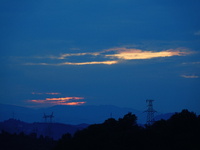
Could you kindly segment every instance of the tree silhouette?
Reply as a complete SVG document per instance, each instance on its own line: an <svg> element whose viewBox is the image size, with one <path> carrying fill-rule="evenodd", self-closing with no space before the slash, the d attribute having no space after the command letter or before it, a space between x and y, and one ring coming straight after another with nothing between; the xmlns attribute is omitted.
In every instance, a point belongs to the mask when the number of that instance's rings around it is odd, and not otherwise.
<svg viewBox="0 0 200 150"><path fill-rule="evenodd" d="M119 118L119 121L118 121L121 128L126 129L131 129L135 124L136 126L136 122L137 118L136 115L133 114L129 112L128 114L124 115L124 117L123 118Z"/></svg>
<svg viewBox="0 0 200 150"><path fill-rule="evenodd" d="M142 127L137 125L137 118L134 114L130 113L126 114L123 118L116 120L113 118L106 119L104 123L100 124L94 124L83 130L79 131L72 137L68 138L65 136L62 138L55 149L56 150L65 150L63 149L74 150L86 149L89 150L111 150L109 149L118 150L129 150L133 149L138 150L146 149L163 150L196 150L200 149L199 139L198 137L200 134L200 116L196 116L196 114L187 110L182 110L182 112L174 114L170 119L166 120L162 120L156 121L152 126Z"/></svg>
<svg viewBox="0 0 200 150"><path fill-rule="evenodd" d="M3 130L0 134L0 149L3 150L13 150L17 149L24 150L49 150L54 147L55 142L51 140L47 139L37 139L37 138L34 133L30 134L31 135L26 135L22 132L19 134L11 134L4 131Z"/></svg>

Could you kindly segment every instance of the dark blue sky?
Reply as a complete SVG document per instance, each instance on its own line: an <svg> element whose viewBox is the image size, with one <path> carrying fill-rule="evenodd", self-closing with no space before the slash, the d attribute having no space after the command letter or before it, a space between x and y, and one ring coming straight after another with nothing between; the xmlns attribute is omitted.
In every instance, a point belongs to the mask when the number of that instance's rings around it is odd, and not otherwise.
<svg viewBox="0 0 200 150"><path fill-rule="evenodd" d="M60 0L56 1L52 0L1 0L0 3L0 44L1 54L0 58L1 76L1 89L0 93L1 103L33 107L40 107L49 106L57 104L68 105L106 105L108 104L125 107L129 107L141 110L146 109L145 99L155 99L155 107L158 111L163 112L179 111L184 108L200 113L200 53L200 12L199 8L200 4L200 0L151 0Z"/></svg>

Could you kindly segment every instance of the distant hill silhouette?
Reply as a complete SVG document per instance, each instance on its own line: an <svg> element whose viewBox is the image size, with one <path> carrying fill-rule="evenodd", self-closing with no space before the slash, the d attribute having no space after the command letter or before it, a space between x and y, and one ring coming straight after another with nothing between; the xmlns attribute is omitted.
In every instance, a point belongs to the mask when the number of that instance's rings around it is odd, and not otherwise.
<svg viewBox="0 0 200 150"><path fill-rule="evenodd" d="M137 116L130 112L121 117L117 119L111 117L107 119L102 123L89 125L83 124L77 126L71 125L67 125L56 123L49 124L47 123L27 123L14 119L10 119L0 123L1 130L0 135L0 149L5 150L17 149L24 150L30 149L31 150L78 150L82 149L93 150L128 150L133 149L138 150L142 149L167 150L199 150L200 148L199 142L200 128L200 116L197 116L194 112L190 112L185 109L178 113L174 113L169 119L165 120L162 119L154 122L152 125L146 125L142 126L138 125L137 120ZM49 137L49 135L53 135L57 136L58 142ZM36 132L37 133L44 133L44 135L37 136ZM58 135L63 137L59 138L58 139ZM7 129L10 133L6 132Z"/></svg>
<svg viewBox="0 0 200 150"><path fill-rule="evenodd" d="M87 127L88 126L87 124L73 125L57 123L38 123L40 122L32 123L28 123L18 120L14 119L10 119L3 122L0 122L0 131L5 131L9 133L14 134L14 133L18 134L22 132L27 135L34 133L38 134L37 135L37 137L44 136L44 137L47 136L54 139L55 140L57 140L63 136L61 135L68 133L73 135L76 131L81 130Z"/></svg>
<svg viewBox="0 0 200 150"><path fill-rule="evenodd" d="M53 112L55 117L53 118L53 122L58 122L66 124L77 124L86 123L88 124L101 123L108 118L112 116L113 118L117 119L121 117L125 114L129 112L131 112L137 116L138 118L138 123L143 125L146 121L146 115L147 114L142 111L137 110L130 108L126 108L118 107L111 105L101 105L97 106L95 105L73 106L63 106L59 105L51 107L46 108L42 108L36 109L17 106L11 105L0 104L0 121L2 121L6 120L10 118L18 119L29 123L36 122L44 122L44 119L42 118L44 113L49 114ZM161 114L158 119L162 118L163 119L167 119L171 116L169 116L165 114Z"/></svg>

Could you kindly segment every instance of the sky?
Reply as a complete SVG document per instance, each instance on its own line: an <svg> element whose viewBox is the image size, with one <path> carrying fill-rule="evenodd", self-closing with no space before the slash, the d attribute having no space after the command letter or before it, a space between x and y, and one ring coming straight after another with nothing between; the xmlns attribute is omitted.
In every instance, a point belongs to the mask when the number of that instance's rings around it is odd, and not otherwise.
<svg viewBox="0 0 200 150"><path fill-rule="evenodd" d="M56 0L0 0L0 51L1 49L0 62L1 74L0 95L1 103L37 108L58 105L76 105L80 106L89 105L113 105L121 107L128 107L140 110L146 109L146 99L154 99L154 108L160 112L172 112L184 109L200 113L200 23L200 0L147 0Z"/></svg>

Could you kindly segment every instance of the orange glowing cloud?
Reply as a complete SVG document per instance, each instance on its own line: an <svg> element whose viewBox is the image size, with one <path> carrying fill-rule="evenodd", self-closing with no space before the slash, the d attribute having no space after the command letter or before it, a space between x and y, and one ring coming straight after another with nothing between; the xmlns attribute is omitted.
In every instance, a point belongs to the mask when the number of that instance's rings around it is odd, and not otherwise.
<svg viewBox="0 0 200 150"><path fill-rule="evenodd" d="M30 102L39 103L44 103L46 101L44 100L29 100Z"/></svg>
<svg viewBox="0 0 200 150"><path fill-rule="evenodd" d="M180 56L186 55L191 53L188 52L179 50L180 49L175 50L171 49L163 51L158 52L150 51L143 51L139 49L133 49L121 48L118 48L114 49L109 49L110 51L114 51L114 50L118 52L115 54L108 54L104 56L108 57L115 58L126 60L143 59L149 59L163 57Z"/></svg>
<svg viewBox="0 0 200 150"><path fill-rule="evenodd" d="M102 64L109 65L116 64L119 62L117 61L96 61L92 62L86 62L76 63L66 62L59 65L87 65L98 64Z"/></svg>
<svg viewBox="0 0 200 150"><path fill-rule="evenodd" d="M79 102L75 102L73 101L80 100L84 99L84 97L63 97L61 98L47 98L43 100L29 100L29 102L37 103L41 104L45 104L58 105L81 105L87 103L83 101Z"/></svg>
<svg viewBox="0 0 200 150"><path fill-rule="evenodd" d="M76 100L85 99L82 97L65 97L61 98L46 98L47 101L53 101L51 100L56 101L63 101Z"/></svg>
<svg viewBox="0 0 200 150"><path fill-rule="evenodd" d="M116 64L119 62L117 61L94 61L92 62L81 62L79 63L67 62L55 64L52 64L48 63L50 64L46 63L27 63L24 65L45 65L48 66L46 65L52 66L56 66L71 65L91 65L100 64L109 65Z"/></svg>
<svg viewBox="0 0 200 150"><path fill-rule="evenodd" d="M160 51L150 51L132 48L120 47L116 47L118 48L113 48L107 49L97 52L93 52L73 53L69 54L71 53L62 54L58 56L53 56L39 57L40 59L43 58L47 58L59 60L64 60L69 57L75 56L77 57L81 57L87 55L93 56L92 57L92 59L89 56L88 58L87 56L87 61L77 62L70 62L72 61L64 62L55 62L55 60L52 61L52 63L41 62L39 63L26 63L23 65L34 65L51 66L55 66L74 65L78 66L83 65L96 65L100 64L107 65L111 65L121 63L125 61L123 60L142 60L147 59L160 58L176 56L182 56L187 55L192 53L193 52L189 52L187 49L183 48L171 49ZM101 61L89 61L88 59L92 60L94 60L98 55L98 59L100 58L104 59Z"/></svg>
<svg viewBox="0 0 200 150"><path fill-rule="evenodd" d="M81 105L87 103L85 102L70 102L63 104L64 105Z"/></svg>

